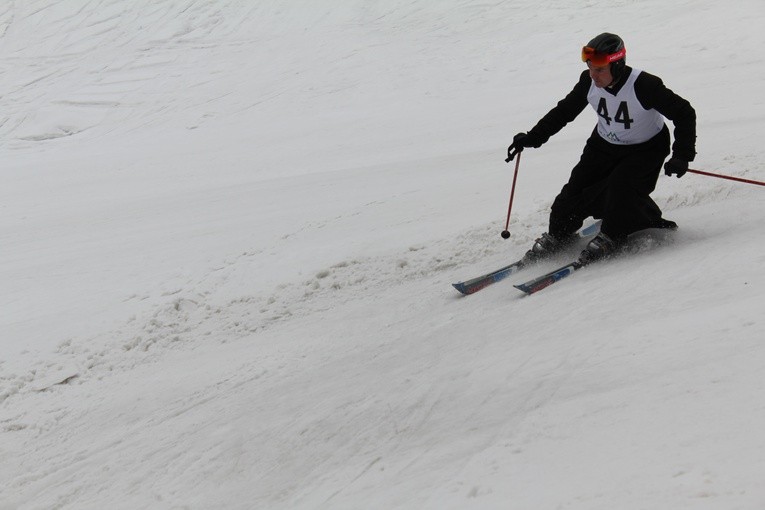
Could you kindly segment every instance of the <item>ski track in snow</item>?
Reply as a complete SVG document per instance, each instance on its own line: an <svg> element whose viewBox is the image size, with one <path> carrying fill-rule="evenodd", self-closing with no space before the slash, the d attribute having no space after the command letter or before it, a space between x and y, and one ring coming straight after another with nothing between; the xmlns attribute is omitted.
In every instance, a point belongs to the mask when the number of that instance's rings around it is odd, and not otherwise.
<svg viewBox="0 0 765 510"><path fill-rule="evenodd" d="M95 338L71 339L62 342L57 350L59 361L35 367L25 374L1 375L0 399L5 399L23 390L41 391L55 384L67 384L76 377L81 383L93 369L128 370L139 364L161 357L162 351L169 349L193 350L197 346L212 341L225 342L245 338L295 318L304 318L405 283L439 276L440 282L457 281L503 265L521 255L533 241L534 233L543 232L546 207L512 227L523 232L513 237L510 243L486 243L486 239L496 235L496 225L489 225L457 235L455 239L411 246L406 252L340 261L301 281L283 283L261 294L242 295L224 302L216 298L216 292L228 282L249 275L258 267L258 252L247 252L227 259L217 268L197 281L191 280L181 287L163 291L158 300L164 302L145 316L129 318L120 328ZM733 188L721 184L689 195L667 197L665 211L678 206L687 207L717 200L725 200ZM515 280L544 272L545 268L567 261L576 254L570 253L553 261L530 268ZM150 299L149 296L129 296L128 300ZM444 286L443 292L450 292L449 286ZM136 351L135 356L125 355Z"/></svg>

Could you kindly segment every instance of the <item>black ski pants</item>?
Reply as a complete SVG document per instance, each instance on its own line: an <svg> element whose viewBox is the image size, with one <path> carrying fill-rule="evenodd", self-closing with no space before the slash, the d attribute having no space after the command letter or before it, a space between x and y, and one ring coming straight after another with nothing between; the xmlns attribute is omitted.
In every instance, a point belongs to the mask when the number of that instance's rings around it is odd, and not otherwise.
<svg viewBox="0 0 765 510"><path fill-rule="evenodd" d="M634 145L614 145L602 139L596 132L588 139L579 162L572 170L569 180L554 201L551 211L549 233L559 239L563 239L581 227L585 219L590 216L604 220L600 230L617 242L621 242L631 233L654 226L661 220L661 210L649 195L654 191L663 163L670 151L669 129L665 126L661 132L647 142Z"/></svg>

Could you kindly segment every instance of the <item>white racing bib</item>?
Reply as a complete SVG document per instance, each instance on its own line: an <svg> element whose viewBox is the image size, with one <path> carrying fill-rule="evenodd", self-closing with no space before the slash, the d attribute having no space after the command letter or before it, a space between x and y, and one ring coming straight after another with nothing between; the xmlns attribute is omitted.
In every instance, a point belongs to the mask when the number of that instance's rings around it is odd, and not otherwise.
<svg viewBox="0 0 765 510"><path fill-rule="evenodd" d="M624 85L615 96L603 89L598 88L592 83L587 97L588 101L598 115L598 121L597 130L600 136L612 144L625 145L639 144L647 141L660 132L664 125L663 117L655 109L647 110L643 108L636 96L634 87L635 81L642 71L633 68Z"/></svg>

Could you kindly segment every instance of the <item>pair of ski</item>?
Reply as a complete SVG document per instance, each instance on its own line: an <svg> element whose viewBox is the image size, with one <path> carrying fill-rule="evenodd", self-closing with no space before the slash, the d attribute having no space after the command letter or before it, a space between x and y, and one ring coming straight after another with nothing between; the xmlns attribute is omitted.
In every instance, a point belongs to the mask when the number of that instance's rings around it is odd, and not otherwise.
<svg viewBox="0 0 765 510"><path fill-rule="evenodd" d="M523 258L511 264L497 270L466 281L453 284L454 288L464 295L472 294L506 278L529 265L530 264ZM568 276L583 266L579 261L575 261L550 272L521 284L513 285L518 289L529 295L545 288ZM599 231L601 222L599 221L580 230L577 234L582 238L589 238L595 236Z"/></svg>

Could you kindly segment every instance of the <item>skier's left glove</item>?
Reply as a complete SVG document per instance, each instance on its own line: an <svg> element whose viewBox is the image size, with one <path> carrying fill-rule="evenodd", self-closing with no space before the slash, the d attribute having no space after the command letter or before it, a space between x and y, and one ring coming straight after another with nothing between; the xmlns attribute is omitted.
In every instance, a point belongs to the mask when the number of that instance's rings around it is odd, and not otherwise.
<svg viewBox="0 0 765 510"><path fill-rule="evenodd" d="M688 170L689 162L675 156L674 156L669 159L664 166L665 174L668 176L675 175L679 178L683 176Z"/></svg>

